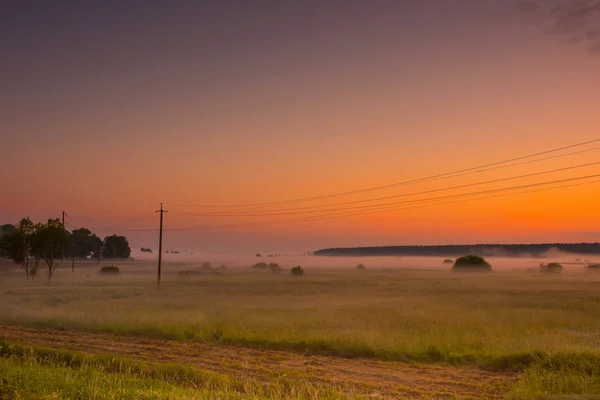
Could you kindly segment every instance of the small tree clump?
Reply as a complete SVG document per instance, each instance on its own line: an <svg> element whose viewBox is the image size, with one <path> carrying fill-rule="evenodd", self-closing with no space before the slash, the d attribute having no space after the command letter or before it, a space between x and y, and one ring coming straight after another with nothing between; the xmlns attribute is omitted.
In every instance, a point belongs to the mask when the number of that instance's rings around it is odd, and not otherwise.
<svg viewBox="0 0 600 400"><path fill-rule="evenodd" d="M482 257L474 255L468 255L466 256L460 257L455 261L453 266L453 270L479 271L491 271L491 265Z"/></svg>
<svg viewBox="0 0 600 400"><path fill-rule="evenodd" d="M596 263L598 264L590 264L586 267L589 269L600 270L600 263Z"/></svg>
<svg viewBox="0 0 600 400"><path fill-rule="evenodd" d="M451 259L445 259L443 262L443 264L454 264L455 261Z"/></svg>
<svg viewBox="0 0 600 400"><path fill-rule="evenodd" d="M282 269L280 265L276 263L269 263L268 266L271 272L275 274L278 274L282 272Z"/></svg>
<svg viewBox="0 0 600 400"><path fill-rule="evenodd" d="M297 267L293 267L290 272L291 272L292 275L296 276L300 276L304 275L304 271L301 266L295 266Z"/></svg>
<svg viewBox="0 0 600 400"><path fill-rule="evenodd" d="M113 265L109 265L101 268L100 271L101 274L110 275L120 274L120 270L117 266Z"/></svg>
<svg viewBox="0 0 600 400"><path fill-rule="evenodd" d="M553 273L562 272L563 268L562 264L554 262L552 263L544 264L540 264L540 269L542 272L549 273Z"/></svg>
<svg viewBox="0 0 600 400"><path fill-rule="evenodd" d="M362 264L360 264L356 266L356 268L358 271L362 271L366 270L366 266Z"/></svg>

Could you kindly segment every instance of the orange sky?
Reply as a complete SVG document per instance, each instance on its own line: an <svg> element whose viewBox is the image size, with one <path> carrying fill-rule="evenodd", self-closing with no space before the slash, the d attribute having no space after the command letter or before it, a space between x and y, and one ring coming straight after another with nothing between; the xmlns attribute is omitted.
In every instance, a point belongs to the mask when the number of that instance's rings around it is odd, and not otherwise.
<svg viewBox="0 0 600 400"><path fill-rule="evenodd" d="M365 188L448 172L600 138L600 56L528 22L505 1L432 1L426 5L415 0L400 8L396 2L349 2L344 10L314 2L309 6L222 7L216 3L208 5L124 10L117 17L108 9L28 12L15 6L15 23L2 29L2 48L8 62L1 71L3 92L0 110L3 170L0 222L13 222L25 214L40 220L67 210L71 225L102 229L98 234L125 233L136 246L153 246L156 232L131 232L156 228L157 217L150 213L160 201L168 203L167 229L194 228L260 222L266 224L235 229L174 231L166 235L167 246L204 250L308 250L325 246L436 243L597 240L600 233L599 183L549 191L351 217L268 225L269 221L307 216L221 217L189 217L178 213L203 211L174 204L242 204L310 197ZM600 150L557 159L420 184L296 205L302 207L436 189L599 161ZM600 173L599 165L569 171L430 195L440 196ZM148 218L130 222L132 218L147 212Z"/></svg>

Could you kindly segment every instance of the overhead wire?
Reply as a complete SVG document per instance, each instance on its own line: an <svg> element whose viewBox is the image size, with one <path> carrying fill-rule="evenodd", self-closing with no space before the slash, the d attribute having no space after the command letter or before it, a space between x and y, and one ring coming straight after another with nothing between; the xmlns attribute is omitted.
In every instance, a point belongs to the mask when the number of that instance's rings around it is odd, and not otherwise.
<svg viewBox="0 0 600 400"><path fill-rule="evenodd" d="M321 209L323 207L334 207L385 200L404 197L428 194L477 186L537 176L581 168L584 168L596 165L600 165L600 161L559 168L515 176L455 186L428 190L369 199L314 206L270 210L267 212L262 211L250 212L246 211L242 212L222 213L195 213L172 211L175 214L183 215L193 217L254 217L313 213L354 209L382 205L387 203L361 206Z"/></svg>
<svg viewBox="0 0 600 400"><path fill-rule="evenodd" d="M265 221L261 222L260 221L241 224L224 225L168 229L168 231L187 231L198 230L227 229L286 223L300 222L341 217L370 214L380 212L394 211L406 209L405 205L432 202L443 200L447 200L471 196L488 195L492 195L513 190L526 189L555 184L570 182L600 177L600 174L588 175L549 181L514 186L467 193L456 194L422 199L418 199L398 202L381 205L375 207L371 206L368 210L356 211L348 211L335 214L329 214L290 219ZM582 183L576 186L597 183L595 181ZM428 206L434 206L439 204L425 205ZM419 208L417 207L407 207L410 208ZM554 188L547 188L550 190Z"/></svg>
<svg viewBox="0 0 600 400"><path fill-rule="evenodd" d="M527 155L477 166L454 171L446 173L389 184L337 193L301 198L277 201L245 204L217 205L195 205L171 203L164 203L173 206L196 208L247 208L304 202L326 199L380 190L411 184L444 178L467 172L474 171L484 168L492 167L513 162L553 153L594 143L600 142L600 138L591 140Z"/></svg>

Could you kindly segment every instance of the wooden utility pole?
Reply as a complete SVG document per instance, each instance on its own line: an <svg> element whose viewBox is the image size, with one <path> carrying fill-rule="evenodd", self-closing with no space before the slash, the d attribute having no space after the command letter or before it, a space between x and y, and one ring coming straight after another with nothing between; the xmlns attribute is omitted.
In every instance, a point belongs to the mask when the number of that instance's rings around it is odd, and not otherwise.
<svg viewBox="0 0 600 400"><path fill-rule="evenodd" d="M65 211L62 211L62 227L64 231L65 229ZM64 261L64 246L61 246L61 265Z"/></svg>
<svg viewBox="0 0 600 400"><path fill-rule="evenodd" d="M159 240L158 265L157 286L158 289L160 287L161 279L161 272L162 250L162 245L163 223L163 215L168 211L163 209L163 205L161 202L160 206L160 210L155 211L160 214Z"/></svg>

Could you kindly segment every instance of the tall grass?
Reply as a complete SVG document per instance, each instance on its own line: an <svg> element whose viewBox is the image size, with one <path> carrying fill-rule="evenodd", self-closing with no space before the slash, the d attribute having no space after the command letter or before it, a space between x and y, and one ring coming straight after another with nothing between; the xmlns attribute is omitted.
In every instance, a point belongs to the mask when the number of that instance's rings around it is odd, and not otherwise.
<svg viewBox="0 0 600 400"><path fill-rule="evenodd" d="M360 399L358 395L350 397L334 389L317 386L304 382L293 382L280 379L270 382L260 382L250 379L232 378L175 364L164 365L143 363L125 358L109 356L89 356L78 353L39 348L31 348L0 342L0 399L42 398L115 400L120 399L213 399L217 398L238 399L331 399L349 398Z"/></svg>
<svg viewBox="0 0 600 400"><path fill-rule="evenodd" d="M286 274L227 273L221 276L205 275L186 281L167 275L160 290L153 289L153 275L123 273L116 279L104 279L96 274L83 279L57 278L51 286L9 278L0 282L0 322L28 325L212 342L330 354L352 357L368 357L415 362L441 362L473 365L492 370L524 371L523 378L514 390L515 396L535 398L552 393L597 393L597 377L600 372L600 343L597 332L600 325L600 274L587 273L581 268L558 275L535 272L494 272L490 274L454 274L449 271L402 270L385 272L370 270L369 274L312 271L300 280ZM545 391L541 389L558 373L566 377Z"/></svg>

